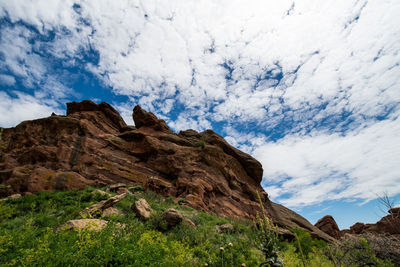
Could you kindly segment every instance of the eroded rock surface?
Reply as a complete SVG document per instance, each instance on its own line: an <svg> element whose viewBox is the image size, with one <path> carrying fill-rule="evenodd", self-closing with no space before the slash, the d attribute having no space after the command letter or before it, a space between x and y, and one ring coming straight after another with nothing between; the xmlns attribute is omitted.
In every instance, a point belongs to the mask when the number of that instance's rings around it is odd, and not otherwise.
<svg viewBox="0 0 400 267"><path fill-rule="evenodd" d="M333 217L331 215L327 215L320 219L319 219L315 225L318 228L322 231L336 239L340 239L341 235L341 233L337 224Z"/></svg>
<svg viewBox="0 0 400 267"><path fill-rule="evenodd" d="M77 189L87 186L103 186L122 182L128 186L141 185L145 188L166 196L172 196L184 200L185 204L201 210L225 216L254 218L259 208L256 191L260 192L266 211L276 224L284 228L299 227L310 232L315 236L328 240L332 239L299 215L284 207L271 202L260 185L263 172L261 164L251 156L231 146L220 136L210 129L199 133L193 130L181 131L178 135L171 131L163 120L137 106L133 109L133 118L135 126L127 126L116 110L107 103L96 104L89 100L67 103L67 116L54 115L47 118L21 122L18 126L4 130L3 137L8 144L0 163L0 183L11 186L0 191L0 196L7 196L14 193Z"/></svg>
<svg viewBox="0 0 400 267"><path fill-rule="evenodd" d="M149 219L152 214L153 211L151 207L148 203L144 198L142 198L134 202L131 208L138 218L142 220L146 220Z"/></svg>

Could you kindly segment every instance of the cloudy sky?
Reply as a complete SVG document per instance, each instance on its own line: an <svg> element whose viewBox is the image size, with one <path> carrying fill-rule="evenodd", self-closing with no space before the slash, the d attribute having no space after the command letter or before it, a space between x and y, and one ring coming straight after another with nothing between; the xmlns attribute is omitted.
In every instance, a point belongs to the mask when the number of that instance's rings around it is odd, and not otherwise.
<svg viewBox="0 0 400 267"><path fill-rule="evenodd" d="M53 112L65 114L65 102L87 99L109 102L119 110L128 124L133 124L131 116L133 106L137 104L165 119L174 131L192 128L200 131L210 127L223 136L233 145L253 155L263 164L264 176L262 184L273 200L294 209L313 222L327 213L334 215L341 227L347 227L357 221L374 222L381 216L376 201L377 195L385 193L400 200L400 0L270 0L250 1L240 0L196 1L70 0L15 0L0 2L0 127L12 127L24 120L48 116Z"/></svg>

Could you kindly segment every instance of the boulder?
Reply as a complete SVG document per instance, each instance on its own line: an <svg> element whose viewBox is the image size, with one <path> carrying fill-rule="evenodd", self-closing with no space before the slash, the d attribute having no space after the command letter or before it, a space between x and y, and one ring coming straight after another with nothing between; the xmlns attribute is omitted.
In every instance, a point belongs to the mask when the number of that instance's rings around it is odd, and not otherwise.
<svg viewBox="0 0 400 267"><path fill-rule="evenodd" d="M1 199L0 200L1 201L5 201L11 199L17 199L21 197L21 194L13 194L5 198Z"/></svg>
<svg viewBox="0 0 400 267"><path fill-rule="evenodd" d="M322 231L336 239L340 239L341 237L341 233L336 222L332 216L331 215L327 215L320 219L319 219L315 225L318 228Z"/></svg>
<svg viewBox="0 0 400 267"><path fill-rule="evenodd" d="M169 228L173 227L181 223L183 219L182 215L176 210L172 208L169 208L162 213L162 217L167 223Z"/></svg>
<svg viewBox="0 0 400 267"><path fill-rule="evenodd" d="M97 190L93 190L92 193L93 194L99 194L103 196L111 197L111 194L108 193L102 190L96 189Z"/></svg>
<svg viewBox="0 0 400 267"><path fill-rule="evenodd" d="M81 217L101 217L104 211L109 208L111 207L126 197L126 194L120 194L122 195L117 195L106 200L101 201L87 208L80 212Z"/></svg>
<svg viewBox="0 0 400 267"><path fill-rule="evenodd" d="M230 224L223 224L217 227L217 229L218 233L234 233L235 231L234 227Z"/></svg>
<svg viewBox="0 0 400 267"><path fill-rule="evenodd" d="M104 210L103 211L101 216L103 217L118 216L123 215L122 212L120 212L117 208L113 207L110 207Z"/></svg>
<svg viewBox="0 0 400 267"><path fill-rule="evenodd" d="M146 220L149 219L152 214L153 211L151 207L148 203L144 198L142 198L134 202L131 208L138 218L142 220Z"/></svg>
<svg viewBox="0 0 400 267"><path fill-rule="evenodd" d="M99 231L103 229L107 224L107 221L99 219L79 219L75 220L70 220L65 223L56 230L56 231L65 230L80 230L85 229L93 231Z"/></svg>

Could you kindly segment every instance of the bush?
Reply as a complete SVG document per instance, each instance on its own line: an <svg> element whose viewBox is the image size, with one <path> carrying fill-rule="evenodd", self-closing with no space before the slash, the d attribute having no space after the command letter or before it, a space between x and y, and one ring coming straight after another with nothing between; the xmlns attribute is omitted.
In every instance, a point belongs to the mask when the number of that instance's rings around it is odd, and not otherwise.
<svg viewBox="0 0 400 267"><path fill-rule="evenodd" d="M283 262L278 255L279 249L278 230L277 226L274 226L272 222L265 214L264 210L260 196L257 191L257 194L261 210L261 218L257 215L257 223L259 224L254 227L259 230L258 238L260 243L260 247L265 257L265 261L259 266L271 266L278 267L283 266Z"/></svg>

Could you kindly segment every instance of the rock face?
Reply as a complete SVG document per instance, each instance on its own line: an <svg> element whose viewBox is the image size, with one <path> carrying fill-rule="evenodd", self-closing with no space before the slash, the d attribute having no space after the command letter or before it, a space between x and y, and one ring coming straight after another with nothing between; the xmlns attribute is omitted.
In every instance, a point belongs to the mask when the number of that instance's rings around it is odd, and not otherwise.
<svg viewBox="0 0 400 267"><path fill-rule="evenodd" d="M122 118L114 108L106 103L96 104L88 100L81 102L67 103L67 116L54 115L46 118L23 122L14 128L4 129L3 138L8 144L0 163L0 183L11 186L11 188L0 189L0 197L22 192L78 189L87 186L103 186L122 182L128 186L141 185L146 189L154 191L165 196L172 196L182 199L187 204L197 209L225 216L254 218L259 208L256 191L259 191L267 213L277 225L284 227L299 227L325 240L333 239L315 227L302 217L283 206L270 202L260 183L263 172L261 164L255 159L228 144L223 138L210 129L199 133L193 130L181 131L178 135L171 131L163 120L159 120L154 114L147 112L137 105L132 113L136 127L126 125Z"/></svg>
<svg viewBox="0 0 400 267"><path fill-rule="evenodd" d="M341 233L336 222L332 216L331 215L327 215L320 219L319 219L315 225L318 228L322 231L336 239L340 239L341 235Z"/></svg>

